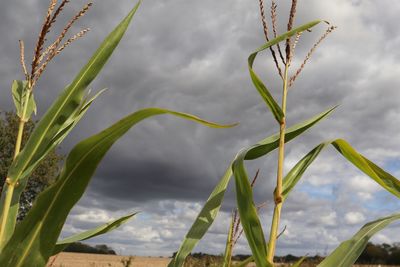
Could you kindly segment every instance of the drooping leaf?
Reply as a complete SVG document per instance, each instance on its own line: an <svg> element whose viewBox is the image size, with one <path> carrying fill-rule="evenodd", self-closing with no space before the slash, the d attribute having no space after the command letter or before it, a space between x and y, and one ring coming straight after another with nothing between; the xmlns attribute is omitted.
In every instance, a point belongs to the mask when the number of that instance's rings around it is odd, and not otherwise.
<svg viewBox="0 0 400 267"><path fill-rule="evenodd" d="M300 32L304 31L313 27L322 21L318 20L317 21L313 21L303 25L283 34L268 42L259 48L248 57L248 66L251 78L254 85L265 102L273 114L275 118L279 123L282 122L284 115L282 110L260 78L258 77L253 68L254 61L258 53L280 42L285 40L290 37Z"/></svg>
<svg viewBox="0 0 400 267"><path fill-rule="evenodd" d="M400 181L395 177L388 173L356 151L355 149L351 147L349 143L342 139L338 139L331 141L322 143L314 148L293 167L285 177L283 180L283 188L282 197L284 201L290 192L300 179L306 170L316 158L322 150L331 144L335 147L337 151L355 166L371 178L389 192L399 198L400 198Z"/></svg>
<svg viewBox="0 0 400 267"><path fill-rule="evenodd" d="M107 61L122 38L140 3L140 0L126 17L122 21L105 39L89 61L81 70L70 85L65 89L48 110L43 117L38 123L24 147L12 164L9 169L8 177L12 183L19 181L19 185L13 192L10 209L5 208L5 197L6 193L10 188L7 183L3 188L0 203L1 224L7 229L0 238L0 247L5 244L13 232L19 207L19 202L20 196L26 185L29 174L46 155L50 151L58 145L82 116L82 108L84 105L84 100L85 90L98 74ZM55 139L57 136L62 138Z"/></svg>
<svg viewBox="0 0 400 267"><path fill-rule="evenodd" d="M27 94L27 81L15 80L14 80L12 84L12 95L16 110L16 115L17 113L18 117L26 121L30 118L33 112L36 114L37 109L33 94L29 94L29 98L26 113L24 116L23 112L24 108Z"/></svg>
<svg viewBox="0 0 400 267"><path fill-rule="evenodd" d="M168 267L179 267L183 265L185 259L194 248L207 231L214 221L221 206L227 187L232 175L232 165L231 163L228 169L215 188L204 205L198 216L185 237L174 259L169 263ZM253 160L261 157L267 154L277 148L279 144L279 134L275 134L265 139L250 147L245 151L243 150L244 155L244 160ZM285 143L293 139L305 131L310 128L333 112L336 107L330 109L317 115L312 118L291 127L286 130L285 139Z"/></svg>
<svg viewBox="0 0 400 267"><path fill-rule="evenodd" d="M87 186L99 163L111 146L132 127L139 122L147 118L158 115L168 114L199 123L210 127L221 128L231 127L232 125L224 126L206 121L192 115L158 108L147 108L136 112L124 118L105 130L81 142L75 146L69 154L59 177L56 182L40 194L37 198L32 208L24 220L17 225L13 237L6 245L0 255L0 266L11 266L15 267L28 266L44 266L48 259L52 254L63 225L69 213L72 208L82 196Z"/></svg>
<svg viewBox="0 0 400 267"><path fill-rule="evenodd" d="M361 254L365 248L370 238L375 234L393 222L400 219L400 214L395 214L368 223L361 228L352 238L342 243L328 256L317 266L320 267L351 267L355 262Z"/></svg>
<svg viewBox="0 0 400 267"><path fill-rule="evenodd" d="M400 199L400 181L395 177L388 173L359 153L351 147L349 143L342 139L337 139L332 143L336 150L341 154L349 161L359 169L367 175L389 192L396 196Z"/></svg>
<svg viewBox="0 0 400 267"><path fill-rule="evenodd" d="M138 213L132 213L128 215L115 220L86 231L69 237L57 242L52 254L53 255L54 255L62 251L71 244L75 242L79 242L85 240L104 234L111 231L116 228L125 223L129 220L135 215Z"/></svg>

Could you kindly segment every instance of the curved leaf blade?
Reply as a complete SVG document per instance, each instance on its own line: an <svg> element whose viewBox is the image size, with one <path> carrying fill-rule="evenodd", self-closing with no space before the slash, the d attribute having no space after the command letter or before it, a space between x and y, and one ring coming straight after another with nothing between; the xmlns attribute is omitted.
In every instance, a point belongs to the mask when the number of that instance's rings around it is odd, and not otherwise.
<svg viewBox="0 0 400 267"><path fill-rule="evenodd" d="M264 235L257 211L253 201L253 193L244 164L244 159L247 151L245 150L239 153L232 166L233 172L235 178L237 207L240 215L241 223L253 256L257 266L260 267L264 267L273 266L267 262L267 247Z"/></svg>
<svg viewBox="0 0 400 267"><path fill-rule="evenodd" d="M8 242L0 256L0 266L43 266L51 255L63 225L69 213L72 208L82 196L90 180L101 160L114 143L136 124L145 119L157 115L168 114L196 122L210 127L219 128L229 127L206 121L197 117L192 115L159 108L146 108L138 111L124 118L108 128L97 134L82 141L74 147L69 154L59 177L55 183L38 196L31 210L23 221L17 225L12 239Z"/></svg>
<svg viewBox="0 0 400 267"><path fill-rule="evenodd" d="M396 214L389 216L370 222L365 225L350 239L341 243L335 250L318 265L318 267L349 267L353 265L365 248L370 238L379 231L386 227L393 222L400 219L400 214Z"/></svg>
<svg viewBox="0 0 400 267"><path fill-rule="evenodd" d="M385 171L362 155L358 153L355 149L351 147L349 143L342 139L338 139L333 142L333 145L339 153L340 153L349 161L359 169L374 180L389 192L396 196L400 199L400 181L395 177Z"/></svg>
<svg viewBox="0 0 400 267"><path fill-rule="evenodd" d="M55 247L54 248L52 255L54 255L62 251L71 244L75 242L79 242L85 240L98 236L111 231L117 228L123 224L129 221L132 217L136 215L137 214L136 212L128 215L115 220L104 224L92 229L83 232L69 237L64 239L57 242Z"/></svg>
<svg viewBox="0 0 400 267"><path fill-rule="evenodd" d="M306 170L316 158L323 149L330 145L334 146L338 152L360 170L371 178L386 190L400 199L400 180L385 171L368 159L356 151L349 143L342 139L336 139L336 140L325 142L317 146L299 161L289 172L285 177L283 181L283 189L282 196L284 201L290 192L301 178Z"/></svg>
<svg viewBox="0 0 400 267"><path fill-rule="evenodd" d="M11 182L16 182L18 179L19 185L15 190L12 197L10 209L8 213L4 215L5 193L9 189L8 185L4 186L1 196L0 205L0 212L1 216L7 216L2 219L6 221L7 235L2 238L2 241L9 239L15 227L16 219L19 207L19 202L20 196L26 185L27 181L27 177L34 168L47 154L50 151L59 144L81 117L80 115L85 91L88 85L93 81L107 61L122 38L139 6L140 0L126 17L122 21L105 39L89 61L81 70L72 83L65 89L48 110L36 126L30 137L21 152L10 166L8 176ZM58 133L65 129L69 129L56 142L54 142L54 138Z"/></svg>
<svg viewBox="0 0 400 267"><path fill-rule="evenodd" d="M309 29L320 23L322 21L318 20L317 21L313 21L296 28L279 36L268 42L259 48L248 57L248 67L252 81L257 90L273 114L278 123L282 122L284 116L283 112L281 108L262 81L257 75L253 69L253 65L256 57L258 53L282 41L283 41L299 32Z"/></svg>
<svg viewBox="0 0 400 267"><path fill-rule="evenodd" d="M193 224L186 235L176 255L171 261L167 267L178 267L182 266L186 258L204 235L207 231L214 221L218 213L220 208L229 182L232 175L232 171L231 167L229 167L217 185L213 190L203 207Z"/></svg>
<svg viewBox="0 0 400 267"><path fill-rule="evenodd" d="M297 163L289 172L284 178L282 182L282 199L284 202L287 198L290 192L291 192L306 170L312 163L323 149L328 145L331 143L327 142L321 144L317 146L312 150Z"/></svg>

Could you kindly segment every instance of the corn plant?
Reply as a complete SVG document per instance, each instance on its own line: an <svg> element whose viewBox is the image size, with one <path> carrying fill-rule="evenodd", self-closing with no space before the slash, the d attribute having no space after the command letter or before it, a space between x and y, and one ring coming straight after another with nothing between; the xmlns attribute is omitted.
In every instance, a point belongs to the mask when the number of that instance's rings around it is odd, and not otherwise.
<svg viewBox="0 0 400 267"><path fill-rule="evenodd" d="M297 4L297 0L292 0L287 30L284 34L278 36L277 31L276 3L272 0L271 8L272 38L265 16L264 2L259 0L261 17L266 43L249 55L248 60L248 70L253 84L275 119L279 129L277 133L239 151L228 167L224 175L212 192L189 231L186 235L177 253L168 266L175 267L181 266L185 258L197 244L207 231L214 221L219 211L230 180L234 176L237 204L240 221L252 253L251 257L237 266L244 266L253 260L258 267L269 267L274 266L274 258L282 207L292 190L308 168L323 149L331 145L346 159L361 171L393 195L400 197L400 181L396 178L359 153L345 140L339 139L322 142L308 153L284 176L283 170L285 151L285 144L303 133L330 115L336 107L331 108L303 122L288 127L286 123L287 115L287 105L286 101L288 92L303 69L318 45L336 28L328 23L328 28L311 48L303 62L290 76L289 72L296 47L302 35L316 26L328 22L319 20L312 21L298 27L294 27ZM274 209L267 243L263 228L254 203L252 190L245 165L245 161L253 160L264 156L278 148L276 187L273 193ZM353 237L342 243L317 266L324 267L349 267L355 262L366 246L369 239L376 233L394 221L400 219L400 214L393 214L368 223L361 228ZM282 81L282 102L280 106L253 68L257 55L266 50L270 50L276 68L279 76ZM225 261L224 266L234 266L230 259L230 243L233 233L233 224L231 224L225 254ZM293 266L300 266L304 258Z"/></svg>
<svg viewBox="0 0 400 267"><path fill-rule="evenodd" d="M0 208L0 266L20 267L25 266L44 266L51 256L63 250L68 244L90 238L107 232L121 225L137 213L132 213L111 222L58 241L60 233L70 211L83 194L100 161L115 142L136 124L150 117L167 114L215 128L227 128L235 125L222 125L206 121L193 115L160 108L146 108L135 112L123 118L108 128L80 142L71 150L55 183L50 186L37 197L32 208L22 222L16 224L20 196L26 185L31 173L46 155L62 142L83 116L102 91L90 97L87 94L87 88L104 66L123 36L141 2L139 2L105 39L87 63L53 103L40 120L22 149L21 138L25 124L36 110L36 104L34 98L34 90L38 80L41 76L51 60L74 41L87 33L89 29L84 29L63 42L72 25L89 10L92 4L88 3L71 19L54 42L45 48L47 35L69 0L51 0L34 51L30 70L26 67L23 41L20 41L20 60L25 80L12 82L12 95L20 121L13 162L9 169L5 184L1 193Z"/></svg>

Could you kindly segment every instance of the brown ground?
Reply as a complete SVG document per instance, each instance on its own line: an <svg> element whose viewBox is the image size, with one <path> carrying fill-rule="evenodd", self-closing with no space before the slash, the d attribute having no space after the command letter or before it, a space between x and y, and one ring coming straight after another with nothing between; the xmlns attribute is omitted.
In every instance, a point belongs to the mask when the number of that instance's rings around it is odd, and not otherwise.
<svg viewBox="0 0 400 267"><path fill-rule="evenodd" d="M131 257L132 260L130 265L127 265L122 262L129 260L130 256L103 255L98 254L70 253L63 252L58 254L53 263L52 260L55 258L51 258L49 262L48 267L110 267L122 267L126 266L135 267L166 267L171 259L169 258L146 257L136 256ZM377 265L358 265L358 267L377 267ZM252 267L256 265L248 265L248 267ZM357 265L353 266L357 267ZM383 265L380 267L384 267Z"/></svg>
<svg viewBox="0 0 400 267"><path fill-rule="evenodd" d="M74 253L69 253L61 252L55 259L52 265L50 265L53 259L50 259L48 266L57 267L121 267L125 266L122 261L129 260L129 256L104 255L96 254ZM166 267L170 259L168 258L144 257L136 256L132 256L132 260L131 267Z"/></svg>

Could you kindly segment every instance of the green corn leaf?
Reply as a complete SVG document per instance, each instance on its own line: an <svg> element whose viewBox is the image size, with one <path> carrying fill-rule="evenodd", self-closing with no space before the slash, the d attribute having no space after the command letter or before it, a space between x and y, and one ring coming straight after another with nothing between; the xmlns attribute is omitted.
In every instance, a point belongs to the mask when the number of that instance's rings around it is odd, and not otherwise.
<svg viewBox="0 0 400 267"><path fill-rule="evenodd" d="M210 195L196 219L188 232L185 237L177 253L174 258L169 264L168 267L179 267L183 265L185 259L190 253L207 231L214 221L218 213L220 208L229 182L232 175L232 170L230 166Z"/></svg>
<svg viewBox="0 0 400 267"><path fill-rule="evenodd" d="M29 102L27 108L27 110L25 116L23 116L23 112L27 91L27 84L29 84L25 81L18 80L14 80L12 84L12 95L13 99L16 109L16 113L18 117L24 120L29 120L33 112L36 114L37 110L37 109L33 94L29 94Z"/></svg>
<svg viewBox="0 0 400 267"><path fill-rule="evenodd" d="M308 256L303 256L303 257L299 259L296 263L295 263L290 267L300 267L301 265L307 257Z"/></svg>
<svg viewBox="0 0 400 267"><path fill-rule="evenodd" d="M6 229L7 236L4 236L4 240L6 240L10 237L12 232L14 231L15 221L19 207L19 199L22 193L23 192L28 181L29 175L23 175L19 180L19 185L14 189L14 193L12 197L12 200L8 218L8 222L6 223L7 231ZM54 137L52 142L57 143L61 140L67 135L83 116L86 112L92 103L104 90L102 90L88 100L83 102L82 106L78 114L67 123L65 128L61 129L59 133ZM30 173L35 166L31 166L25 171ZM5 191L8 190L8 184L6 184L3 192L7 192ZM52 146L47 149L52 150ZM48 155L46 152L44 156Z"/></svg>
<svg viewBox="0 0 400 267"><path fill-rule="evenodd" d="M302 122L291 127L286 129L285 138L285 143L293 139L325 118L333 112L338 106L335 106L309 119ZM279 143L279 133L276 134L265 139L249 148L246 153L245 160L251 160L256 159L268 153L278 147Z"/></svg>
<svg viewBox="0 0 400 267"><path fill-rule="evenodd" d="M88 86L98 74L107 61L122 38L140 3L140 0L127 16L122 21L105 39L89 61L81 70L70 85L65 89L48 110L36 126L24 148L13 162L9 169L8 177L12 183L18 181L19 185L13 193L9 211L5 215L5 197L7 190L11 190L8 185L4 186L1 196L0 205L0 214L2 221L6 221L5 227L7 230L4 235L0 237L0 248L8 240L14 229L19 206L19 202L20 196L25 187L27 182L27 178L36 165L46 156L48 152L58 145L78 121L81 117L85 101L84 99L85 91Z"/></svg>
<svg viewBox="0 0 400 267"><path fill-rule="evenodd" d="M192 115L158 108L146 108L138 111L124 118L105 130L81 142L75 146L69 154L60 175L55 183L38 196L31 210L23 221L17 225L13 237L6 245L0 255L0 266L11 266L15 267L28 266L44 266L48 259L52 254L63 225L69 213L72 208L82 196L97 166L106 153L116 141L126 133L134 125L147 118L158 115L167 114L196 122L210 127L219 128L231 127L232 125L225 126L209 122Z"/></svg>
<svg viewBox="0 0 400 267"><path fill-rule="evenodd" d="M244 150L238 154L232 166L233 172L235 178L237 206L241 220L241 224L252 252L255 262L258 267L266 267L273 265L267 262L267 247L264 235L257 211L253 201L253 193L244 165L244 160L247 150Z"/></svg>
<svg viewBox="0 0 400 267"><path fill-rule="evenodd" d="M280 42L285 40L290 37L300 32L304 31L313 27L322 21L318 20L317 21L313 21L303 25L283 34L268 42L264 45L259 48L248 57L248 66L251 78L254 85L265 102L273 114L275 118L279 123L282 122L284 115L282 110L260 78L258 77L253 68L254 61L258 53Z"/></svg>
<svg viewBox="0 0 400 267"><path fill-rule="evenodd" d="M31 165L35 164L39 159L43 158L43 154L49 150L48 147L52 145L53 137L70 122L72 117L77 116L81 109L86 89L89 85L99 73L119 43L124 34L138 7L140 2L139 2L117 27L108 35L89 61L81 70L70 85L65 89L52 105L37 125L24 148L19 155L17 159L12 165L9 172L9 179L14 180L19 179L26 169Z"/></svg>
<svg viewBox="0 0 400 267"><path fill-rule="evenodd" d="M395 214L390 216L386 217L370 222L366 224L350 239L342 243L328 256L317 266L319 267L349 267L353 265L365 248L370 238L375 234L396 220L400 220L400 214Z"/></svg>
<svg viewBox="0 0 400 267"><path fill-rule="evenodd" d="M251 256L249 257L243 261L233 266L238 267L245 267L252 262L254 262L254 260L253 256Z"/></svg>
<svg viewBox="0 0 400 267"><path fill-rule="evenodd" d="M283 188L282 197L284 201L290 192L300 179L306 170L316 158L322 150L330 144L334 146L338 152L360 170L371 178L386 190L400 199L400 181L395 177L388 173L356 151L355 149L351 147L349 143L342 139L337 139L332 141L322 143L313 149L294 166L285 177L282 184Z"/></svg>
<svg viewBox="0 0 400 267"><path fill-rule="evenodd" d="M114 229L125 223L129 220L135 215L138 213L132 213L128 215L107 223L99 226L93 229L88 230L84 232L69 237L57 242L52 254L54 255L62 251L71 244L75 242L79 242L85 240L98 236L113 230Z"/></svg>
<svg viewBox="0 0 400 267"><path fill-rule="evenodd" d="M299 181L306 170L316 158L323 149L328 145L329 145L329 142L326 142L319 145L312 150L297 163L289 172L284 178L282 182L282 200L285 201L290 193L297 183Z"/></svg>
<svg viewBox="0 0 400 267"><path fill-rule="evenodd" d="M168 267L181 267L183 264L185 259L194 248L207 231L214 221L219 211L228 185L232 175L232 167L233 163L232 162L224 175L212 192L189 231L186 235L174 259L169 263ZM244 160L253 160L261 157L276 149L279 145L279 134L275 134L261 141L241 153L245 153ZM332 113L336 106L328 110L317 115L312 118L287 129L285 135L285 143L293 139Z"/></svg>
<svg viewBox="0 0 400 267"><path fill-rule="evenodd" d="M388 191L399 198L400 198L400 181L395 177L388 173L356 151L355 149L351 147L349 143L342 139L337 139L332 143L339 153L340 153L349 161L363 172Z"/></svg>
<svg viewBox="0 0 400 267"><path fill-rule="evenodd" d="M223 267L231 267L232 253L233 245L232 241L233 242L232 237L234 229L234 218L235 217L231 216L231 222L229 228L227 237L225 250L224 254L224 258Z"/></svg>

